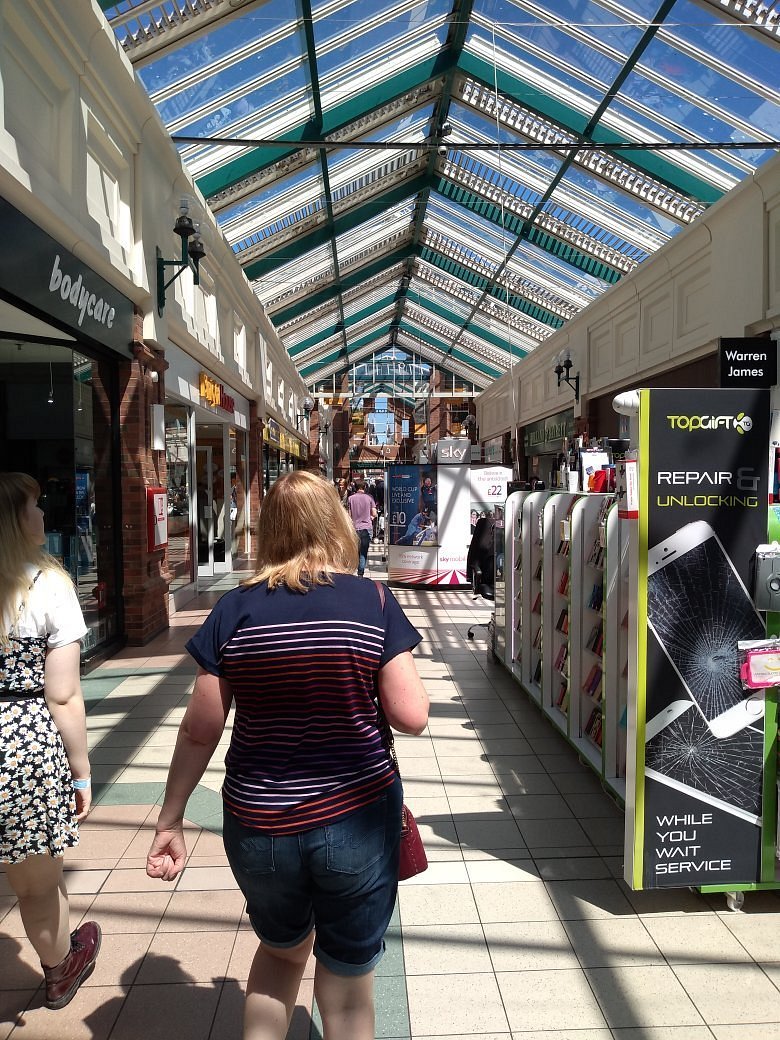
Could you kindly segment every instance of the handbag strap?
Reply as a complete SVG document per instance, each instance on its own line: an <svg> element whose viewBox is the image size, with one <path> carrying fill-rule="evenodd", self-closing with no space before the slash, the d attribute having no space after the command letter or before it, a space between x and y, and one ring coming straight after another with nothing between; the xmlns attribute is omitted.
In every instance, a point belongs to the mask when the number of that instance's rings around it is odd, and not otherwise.
<svg viewBox="0 0 780 1040"><path fill-rule="evenodd" d="M384 712L381 702L381 698L377 689L377 694L376 701L379 729L390 757L397 773L400 779L400 770L394 744L394 739L392 731ZM384 614L386 598L384 585L380 582L374 579L381 605L382 613Z"/></svg>

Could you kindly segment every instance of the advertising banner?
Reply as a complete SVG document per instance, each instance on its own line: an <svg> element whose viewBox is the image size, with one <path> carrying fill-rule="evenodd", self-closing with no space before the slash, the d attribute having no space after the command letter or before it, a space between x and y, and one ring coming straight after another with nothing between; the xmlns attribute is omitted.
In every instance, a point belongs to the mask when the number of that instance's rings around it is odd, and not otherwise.
<svg viewBox="0 0 780 1040"><path fill-rule="evenodd" d="M386 521L389 526L389 544L414 547L438 545L438 510L435 466L400 465L388 467L388 486L386 512Z"/></svg>
<svg viewBox="0 0 780 1040"><path fill-rule="evenodd" d="M641 390L640 402L637 697L634 790L626 803L633 802L631 876L626 878L635 889L752 883L761 876L764 705L762 694L750 696L740 685L737 641L763 638L766 629L748 591L754 550L766 537L768 489L769 395L761 389Z"/></svg>
<svg viewBox="0 0 780 1040"><path fill-rule="evenodd" d="M466 563L468 549L471 538L469 522L470 495L470 465L461 463L442 465L437 468L440 515L443 519L440 528L440 542L437 584L442 585L464 585L468 583Z"/></svg>
<svg viewBox="0 0 780 1040"><path fill-rule="evenodd" d="M489 466L472 466L470 472L470 532L473 533L477 520L483 516L502 520L503 507L507 496L507 487L512 478L512 468L497 465Z"/></svg>
<svg viewBox="0 0 780 1040"><path fill-rule="evenodd" d="M438 573L437 564L437 548L424 548L406 549L401 547L390 550L388 564L388 581L406 584L436 585Z"/></svg>

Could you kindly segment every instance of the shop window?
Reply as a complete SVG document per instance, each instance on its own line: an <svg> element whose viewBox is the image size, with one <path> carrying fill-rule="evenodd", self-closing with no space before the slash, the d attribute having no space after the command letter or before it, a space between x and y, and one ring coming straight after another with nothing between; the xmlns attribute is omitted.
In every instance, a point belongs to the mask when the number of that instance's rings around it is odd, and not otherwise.
<svg viewBox="0 0 780 1040"><path fill-rule="evenodd" d="M115 511L115 459L113 453L112 416L116 411L116 368L111 362L93 360L79 351L52 344L0 341L0 459L13 460L14 468L34 476L40 485L47 549L61 563L74 582L88 630L81 646L86 657L119 634L117 582L119 570L119 528Z"/></svg>
<svg viewBox="0 0 780 1040"><path fill-rule="evenodd" d="M171 575L170 590L174 590L194 581L192 542L191 493L190 484L191 462L189 426L189 411L186 407L172 404L165 404L165 427L168 494L168 540L167 557L168 569Z"/></svg>

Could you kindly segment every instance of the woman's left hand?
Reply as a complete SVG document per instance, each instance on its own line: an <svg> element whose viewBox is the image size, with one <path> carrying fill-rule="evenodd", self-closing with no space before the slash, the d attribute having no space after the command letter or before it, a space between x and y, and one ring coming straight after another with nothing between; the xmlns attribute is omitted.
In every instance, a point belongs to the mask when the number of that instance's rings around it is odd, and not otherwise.
<svg viewBox="0 0 780 1040"><path fill-rule="evenodd" d="M76 820L79 822L85 821L91 810L92 796L92 789L91 784L83 789L77 789L74 791L76 804Z"/></svg>
<svg viewBox="0 0 780 1040"><path fill-rule="evenodd" d="M179 825L168 829L157 830L147 857L146 871L148 876L168 881L174 880L184 869L187 853L183 832L183 826Z"/></svg>

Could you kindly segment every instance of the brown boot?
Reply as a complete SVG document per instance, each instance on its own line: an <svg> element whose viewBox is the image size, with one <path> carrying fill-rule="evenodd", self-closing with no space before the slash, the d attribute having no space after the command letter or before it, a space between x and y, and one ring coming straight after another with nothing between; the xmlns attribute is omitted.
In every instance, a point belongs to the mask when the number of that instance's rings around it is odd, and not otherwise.
<svg viewBox="0 0 780 1040"><path fill-rule="evenodd" d="M93 971L101 943L101 928L96 922L86 922L71 934L71 948L69 954L58 964L52 967L42 966L46 984L46 992L45 1007L54 1010L63 1008L72 1000L81 984Z"/></svg>

